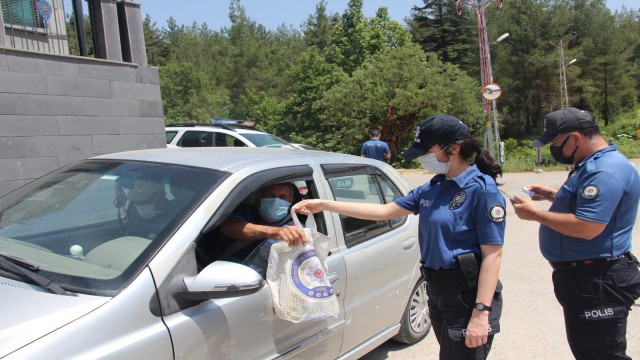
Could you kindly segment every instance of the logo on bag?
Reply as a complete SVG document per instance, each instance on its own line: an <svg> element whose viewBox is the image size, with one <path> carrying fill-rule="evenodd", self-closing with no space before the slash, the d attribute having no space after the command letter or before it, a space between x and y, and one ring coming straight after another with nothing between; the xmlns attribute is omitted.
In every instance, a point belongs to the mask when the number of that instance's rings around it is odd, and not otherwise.
<svg viewBox="0 0 640 360"><path fill-rule="evenodd" d="M326 276L326 274L314 249L310 249L301 252L294 257L291 267L291 279L296 288L304 295L311 298L321 299L328 298L334 295L334 291Z"/></svg>

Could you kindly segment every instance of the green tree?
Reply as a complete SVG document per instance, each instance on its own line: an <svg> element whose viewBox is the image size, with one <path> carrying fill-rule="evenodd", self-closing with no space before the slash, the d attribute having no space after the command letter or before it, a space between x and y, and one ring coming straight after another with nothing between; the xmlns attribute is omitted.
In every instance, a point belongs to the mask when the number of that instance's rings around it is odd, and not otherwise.
<svg viewBox="0 0 640 360"><path fill-rule="evenodd" d="M72 13L66 15L65 23L68 40L69 55L80 56L78 35L76 27L75 15L72 11ZM84 17L83 24L84 31L87 50L89 56L93 56L93 41L91 23L89 17L85 15Z"/></svg>
<svg viewBox="0 0 640 360"><path fill-rule="evenodd" d="M290 136L286 133L280 130L286 107L286 103L276 97L266 95L265 93L255 94L249 93L246 98L249 105L249 110L247 114L244 118L256 121L258 127L264 131L284 137L290 140Z"/></svg>
<svg viewBox="0 0 640 360"><path fill-rule="evenodd" d="M413 6L408 23L412 37L422 48L426 52L435 52L441 61L456 64L473 75L479 76L478 54L478 43L477 26L471 19L472 10L465 9L460 16L456 13L456 1L444 0L422 0L424 6Z"/></svg>
<svg viewBox="0 0 640 360"><path fill-rule="evenodd" d="M328 15L326 11L326 0L321 0L316 6L314 14L310 15L303 26L304 40L307 47L312 47L314 46L321 50L327 48L330 42L332 29L338 21L338 15Z"/></svg>
<svg viewBox="0 0 640 360"><path fill-rule="evenodd" d="M227 91L222 88L212 88L201 71L197 70L193 64L187 63L170 63L160 68L161 87L165 120L167 124L179 122L209 123L211 117L228 117L231 106Z"/></svg>
<svg viewBox="0 0 640 360"><path fill-rule="evenodd" d="M539 133L542 129L544 114L557 109L563 105L560 96L559 46L561 37L566 64L574 57L578 62L566 68L566 81L570 104L592 112L602 118L606 112L612 118L635 107L637 94L633 74L633 51L638 43L637 26L638 18L631 16L624 22L626 30L622 30L622 16L612 15L602 0L523 0L505 3L500 16L494 16L488 24L490 34L509 32L511 36L506 40L491 48L494 78L503 88L503 95L497 102L498 108L503 115L503 137L515 136L520 137Z"/></svg>
<svg viewBox="0 0 640 360"><path fill-rule="evenodd" d="M284 102L287 96L283 92L284 80L282 75L291 65L291 60L301 49L303 45L302 38L298 32L291 32L281 27L276 34L268 31L264 26L257 24L247 17L244 9L238 0L232 0L230 7L231 28L222 32L229 39L229 48L224 60L228 62L228 73L224 85L230 92L234 107L231 115L238 118L243 118L250 114L255 95L272 97Z"/></svg>
<svg viewBox="0 0 640 360"><path fill-rule="evenodd" d="M256 120L260 127L279 136L331 150L356 153L371 127L383 126L385 139L393 143L395 156L408 144L417 121L436 112L451 113L470 123L476 136L481 137L485 130L479 86L479 64L477 42L477 24L472 10L466 8L462 16L455 15L452 1L428 0L414 10L408 29L389 18L386 7L380 7L374 17L367 19L362 14L363 0L351 0L343 14L326 14L326 1L321 0L300 31L283 25L272 31L248 18L239 0L231 0L229 11L231 26L214 31L205 24L185 26L170 18L159 32L149 17L145 19L145 31L149 45L150 63L160 66L162 91L167 121L208 121L208 117L230 117ZM521 0L505 3L501 11L493 4L486 9L488 35L491 40L508 31L511 37L490 47L494 81L502 86L503 92L497 103L502 138L517 137L523 142L542 131L543 115L560 107L558 34L564 34L563 42L566 61L577 57L577 62L566 68L569 102L615 122L637 109L640 86L640 13L626 10L613 14L604 6L603 0ZM431 55L411 50L409 34Z"/></svg>
<svg viewBox="0 0 640 360"><path fill-rule="evenodd" d="M342 80L346 78L346 74L336 65L327 62L317 47L312 47L298 56L293 67L285 74L290 84L290 96L288 100L286 113L288 114L274 131L278 133L290 134L291 141L306 143L321 148L326 148L327 135L320 126L321 112L317 105L327 91Z"/></svg>
<svg viewBox="0 0 640 360"><path fill-rule="evenodd" d="M412 40L409 31L403 26L389 17L388 10L386 7L380 7L377 11L375 17L369 20L369 27L367 44L367 54L373 55L388 51L392 49L410 44Z"/></svg>
<svg viewBox="0 0 640 360"><path fill-rule="evenodd" d="M164 63L164 58L162 55L164 46L165 46L160 29L157 28L155 22L152 22L151 17L147 14L144 19L142 24L146 50L148 62L150 66L158 66Z"/></svg>
<svg viewBox="0 0 640 360"><path fill-rule="evenodd" d="M626 65L629 75L633 79L634 83L636 100L635 103L636 109L638 101L640 101L640 9L634 10L627 10L623 8L623 10L616 14L616 18L618 26L619 32L622 36L623 48L629 50L625 53L628 54Z"/></svg>
<svg viewBox="0 0 640 360"><path fill-rule="evenodd" d="M628 36L621 31L617 19L606 6L604 0L574 0L570 9L574 15L571 30L576 34L573 46L578 47L585 61L580 66L583 79L580 84L579 93L582 106L594 112L604 119L606 127L613 116L635 108L636 96L635 85L629 67L634 48L628 40Z"/></svg>
<svg viewBox="0 0 640 360"><path fill-rule="evenodd" d="M455 66L440 62L435 56L426 54L416 45L407 45L375 56L349 78L332 87L318 104L323 110L319 131L327 135L327 145L329 149L348 153L357 154L362 142L367 139L370 128L382 127L383 139L388 142L394 158L410 143L415 131L415 127L421 119L437 113L446 113L457 116L468 124L474 133L480 134L482 130L482 119L476 114L481 114L481 103L477 98L477 83Z"/></svg>
<svg viewBox="0 0 640 360"><path fill-rule="evenodd" d="M347 8L340 18L340 22L336 25L332 33L331 42L327 54L329 61L338 65L349 75L362 65L367 58L368 24L362 12L363 4L363 0L349 0Z"/></svg>

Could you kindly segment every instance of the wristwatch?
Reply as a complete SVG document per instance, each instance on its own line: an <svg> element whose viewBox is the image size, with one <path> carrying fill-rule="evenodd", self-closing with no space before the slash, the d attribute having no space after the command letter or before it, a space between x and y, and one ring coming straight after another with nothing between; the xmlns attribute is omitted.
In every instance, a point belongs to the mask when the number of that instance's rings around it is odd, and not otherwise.
<svg viewBox="0 0 640 360"><path fill-rule="evenodd" d="M475 303L473 307L479 311L486 311L490 312L492 309L493 308L489 306L481 303Z"/></svg>

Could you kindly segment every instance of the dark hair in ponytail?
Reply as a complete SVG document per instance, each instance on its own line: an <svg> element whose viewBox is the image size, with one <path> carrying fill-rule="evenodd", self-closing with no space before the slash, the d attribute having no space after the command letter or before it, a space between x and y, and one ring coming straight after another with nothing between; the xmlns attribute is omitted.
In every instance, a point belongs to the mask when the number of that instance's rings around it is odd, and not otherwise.
<svg viewBox="0 0 640 360"><path fill-rule="evenodd" d="M472 137L452 142L460 145L460 156L466 160L470 164L475 164L481 172L493 178L497 183L496 178L503 175L502 168L493 158L488 151L483 149L479 140L473 137Z"/></svg>

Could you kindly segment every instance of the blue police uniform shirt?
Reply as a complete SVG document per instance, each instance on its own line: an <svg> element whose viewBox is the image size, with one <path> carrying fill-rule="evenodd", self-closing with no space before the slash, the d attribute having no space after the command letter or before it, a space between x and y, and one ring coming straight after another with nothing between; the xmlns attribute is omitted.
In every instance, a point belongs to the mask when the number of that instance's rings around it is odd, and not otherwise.
<svg viewBox="0 0 640 360"><path fill-rule="evenodd" d="M390 149L387 143L378 139L371 139L363 144L361 148L361 155L368 157L366 158L371 158L386 162L385 154L390 154Z"/></svg>
<svg viewBox="0 0 640 360"><path fill-rule="evenodd" d="M477 259L481 259L480 245L500 245L504 244L505 218L505 199L498 191L495 181L491 177L480 172L477 166L473 165L456 177L448 180L444 175L435 175L431 181L413 190L407 195L395 201L398 206L420 216L419 227L419 237L422 266L436 270L457 268L456 255L473 252Z"/></svg>
<svg viewBox="0 0 640 360"><path fill-rule="evenodd" d="M605 224L605 229L591 241L564 235L544 225L539 227L539 241L541 252L548 261L564 261L616 257L631 250L632 230L637 214L640 195L640 176L634 166L612 145L599 150L586 158L576 166L572 175L558 191L549 211L561 213L574 213L578 219Z"/></svg>

